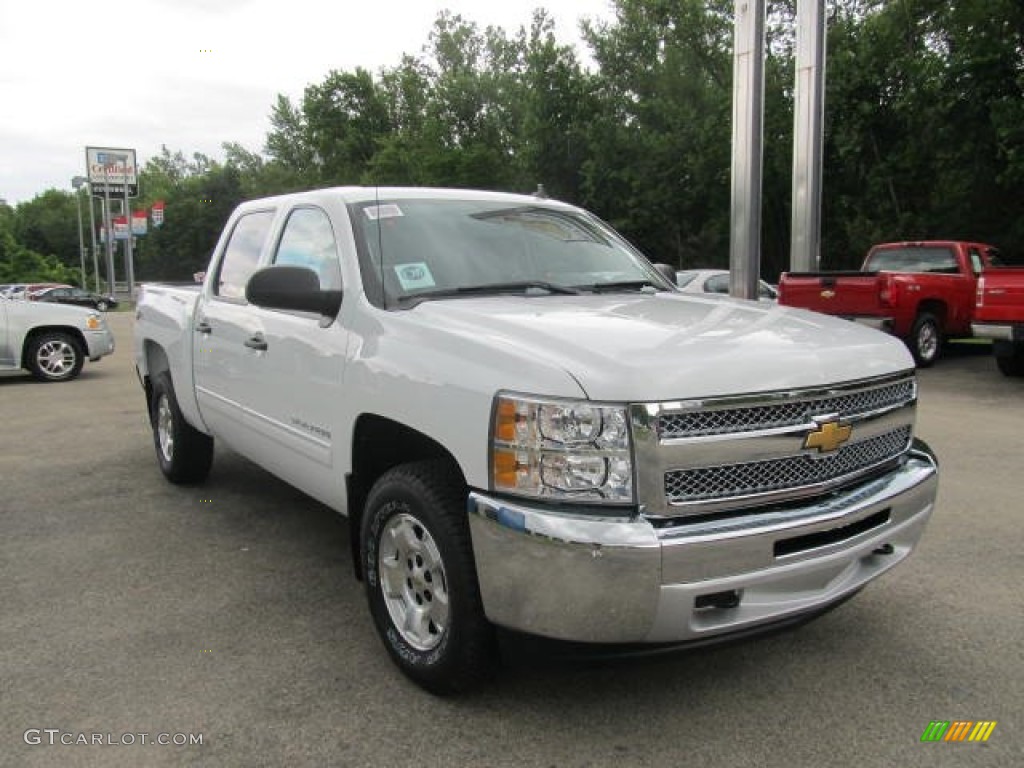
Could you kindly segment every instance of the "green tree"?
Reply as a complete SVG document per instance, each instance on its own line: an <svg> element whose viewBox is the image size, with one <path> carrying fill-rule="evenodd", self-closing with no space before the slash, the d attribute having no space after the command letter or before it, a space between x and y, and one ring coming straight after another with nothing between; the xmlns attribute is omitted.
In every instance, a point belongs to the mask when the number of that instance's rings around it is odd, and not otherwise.
<svg viewBox="0 0 1024 768"><path fill-rule="evenodd" d="M193 273L205 268L222 229L232 210L243 200L242 173L236 165L221 165L200 154L188 160L179 152L172 154L165 148L161 155L147 163L140 172L140 185L145 194L139 203L149 208L156 199L164 200L164 223L160 228L151 227L148 234L139 240L135 276L140 280L190 280Z"/></svg>
<svg viewBox="0 0 1024 768"><path fill-rule="evenodd" d="M603 108L589 131L590 151L583 168L584 201L633 238L652 258L682 266L725 264L728 259L728 232L730 147L728 129L731 110L730 94L732 2L692 0L617 0L614 22L586 25L583 32L601 69L597 84Z"/></svg>
<svg viewBox="0 0 1024 768"><path fill-rule="evenodd" d="M74 193L51 189L35 196L32 200L18 204L14 210L14 225L12 235L27 250L54 257L61 263L73 269L80 268L78 223Z"/></svg>

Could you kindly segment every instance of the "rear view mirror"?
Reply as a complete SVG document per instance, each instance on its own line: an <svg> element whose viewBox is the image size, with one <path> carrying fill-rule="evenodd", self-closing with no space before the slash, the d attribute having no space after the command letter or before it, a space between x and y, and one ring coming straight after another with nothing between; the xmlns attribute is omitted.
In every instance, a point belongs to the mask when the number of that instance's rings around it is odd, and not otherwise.
<svg viewBox="0 0 1024 768"><path fill-rule="evenodd" d="M337 316L342 300L342 290L321 290L318 275L313 270L303 267L281 265L267 267L254 273L247 283L245 293L247 301L257 306L274 309L313 312L329 317Z"/></svg>

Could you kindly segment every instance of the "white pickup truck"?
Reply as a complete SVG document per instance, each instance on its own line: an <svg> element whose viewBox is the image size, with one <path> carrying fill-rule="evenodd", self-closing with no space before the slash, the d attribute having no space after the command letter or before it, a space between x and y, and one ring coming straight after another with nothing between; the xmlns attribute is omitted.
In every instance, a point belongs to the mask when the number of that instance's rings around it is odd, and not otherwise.
<svg viewBox="0 0 1024 768"><path fill-rule="evenodd" d="M432 692L461 690L477 682L495 658L495 625L552 638L607 644L688 644L728 638L802 621L839 603L906 557L920 538L937 496L937 461L914 433L917 392L913 361L899 340L837 318L721 297L686 296L596 216L569 205L525 196L452 190L335 188L247 202L232 213L199 289L146 285L137 309L134 356L149 408L158 463L172 482L200 482L209 474L214 438L348 517L356 574L364 580L370 611L389 654L406 674Z"/></svg>
<svg viewBox="0 0 1024 768"><path fill-rule="evenodd" d="M0 371L14 371L25 369L38 379L47 382L67 381L79 376L86 359L96 361L114 351L115 343L114 338L101 313L78 307L11 299L0 295Z"/></svg>

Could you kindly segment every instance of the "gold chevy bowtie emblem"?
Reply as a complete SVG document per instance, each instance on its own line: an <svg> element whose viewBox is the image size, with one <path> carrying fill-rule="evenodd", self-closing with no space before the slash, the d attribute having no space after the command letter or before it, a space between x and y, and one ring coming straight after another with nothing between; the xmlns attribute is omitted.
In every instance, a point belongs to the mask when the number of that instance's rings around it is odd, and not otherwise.
<svg viewBox="0 0 1024 768"><path fill-rule="evenodd" d="M807 434L803 445L803 449L817 449L819 453L831 452L835 450L842 444L849 440L852 434L852 425L842 425L837 421L828 421L820 424L819 428Z"/></svg>
<svg viewBox="0 0 1024 768"><path fill-rule="evenodd" d="M820 295L822 298L829 299L834 298L836 294L835 291L828 289L821 291Z"/></svg>

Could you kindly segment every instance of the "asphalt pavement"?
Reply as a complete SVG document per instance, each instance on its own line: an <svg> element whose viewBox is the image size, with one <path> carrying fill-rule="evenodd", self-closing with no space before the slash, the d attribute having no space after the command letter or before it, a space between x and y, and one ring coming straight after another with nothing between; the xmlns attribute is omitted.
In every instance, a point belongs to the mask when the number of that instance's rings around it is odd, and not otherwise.
<svg viewBox="0 0 1024 768"><path fill-rule="evenodd" d="M1001 377L984 345L958 345L933 368L922 372L918 433L934 447L942 463L939 505L918 551L905 563L826 616L790 632L720 647L640 659L586 660L510 644L509 661L485 690L459 698L437 699L413 686L393 667L372 628L361 585L353 580L346 521L244 460L219 448L210 480L196 489L166 484L156 465L143 397L132 368L129 312L109 315L119 345L115 355L87 366L78 381L44 385L18 374L0 376L0 761L2 766L529 766L1024 766L1024 539L1023 528L1024 381ZM997 721L986 743L920 743L923 731L934 720Z"/></svg>

